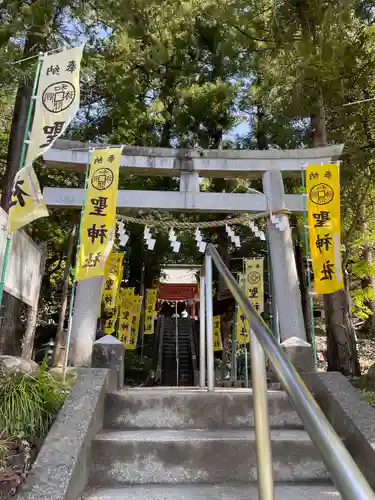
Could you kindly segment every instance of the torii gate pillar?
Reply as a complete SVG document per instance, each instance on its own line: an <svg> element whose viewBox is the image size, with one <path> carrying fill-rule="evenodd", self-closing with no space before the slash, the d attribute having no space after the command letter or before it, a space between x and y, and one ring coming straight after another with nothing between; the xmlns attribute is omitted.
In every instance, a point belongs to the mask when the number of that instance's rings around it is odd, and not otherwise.
<svg viewBox="0 0 375 500"><path fill-rule="evenodd" d="M98 316L100 306L104 277L95 277L77 282L75 305L71 329L71 347L69 351L69 361L72 366L91 366L91 360L93 345L96 337Z"/></svg>
<svg viewBox="0 0 375 500"><path fill-rule="evenodd" d="M281 340L282 342L294 337L306 341L306 335L303 316L299 283L293 246L291 230L288 216L284 215L278 215L283 221L285 229L281 232L268 218L268 229L269 249L271 257L273 280L277 306L279 313L279 320ZM280 171L267 171L263 177L263 184L264 192L267 198L267 204L270 212L286 209L283 179Z"/></svg>

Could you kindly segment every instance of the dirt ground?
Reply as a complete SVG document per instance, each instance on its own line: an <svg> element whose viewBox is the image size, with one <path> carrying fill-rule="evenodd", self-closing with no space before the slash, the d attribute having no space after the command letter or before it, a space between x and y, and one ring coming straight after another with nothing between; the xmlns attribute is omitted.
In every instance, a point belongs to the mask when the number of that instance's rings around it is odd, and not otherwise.
<svg viewBox="0 0 375 500"><path fill-rule="evenodd" d="M369 339L358 339L357 346L362 375L366 374L368 369L375 361L375 340ZM325 336L321 336L317 335L316 340L318 360L318 369L321 371L326 371L327 367L326 357L327 345L327 340Z"/></svg>

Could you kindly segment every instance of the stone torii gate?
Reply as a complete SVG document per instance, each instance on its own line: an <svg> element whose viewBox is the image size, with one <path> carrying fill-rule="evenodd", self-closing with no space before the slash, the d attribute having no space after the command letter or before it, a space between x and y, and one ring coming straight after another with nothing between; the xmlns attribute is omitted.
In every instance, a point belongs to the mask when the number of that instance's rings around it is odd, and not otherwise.
<svg viewBox="0 0 375 500"><path fill-rule="evenodd" d="M339 159L344 145L335 145L320 148L293 150L191 150L166 148L124 147L121 159L120 176L124 177L132 174L148 176L168 176L180 178L180 188L178 192L118 190L117 212L132 209L174 211L199 211L223 213L244 213L275 212L283 209L300 214L305 207L302 195L285 194L283 178L300 177L303 165L327 163ZM295 337L306 342L299 284L288 216L281 215L285 230L281 232L268 220L268 236L276 302L279 313L280 334L282 341ZM74 366L89 366L96 332L98 311L100 307L103 278L91 278L78 283L72 325L70 361ZM83 173L89 160L89 147L86 143L58 140L44 156L47 168L55 168ZM200 193L200 178L263 178L263 193ZM55 208L81 208L84 197L84 189L46 187L43 192L47 206ZM104 146L91 144L91 148Z"/></svg>

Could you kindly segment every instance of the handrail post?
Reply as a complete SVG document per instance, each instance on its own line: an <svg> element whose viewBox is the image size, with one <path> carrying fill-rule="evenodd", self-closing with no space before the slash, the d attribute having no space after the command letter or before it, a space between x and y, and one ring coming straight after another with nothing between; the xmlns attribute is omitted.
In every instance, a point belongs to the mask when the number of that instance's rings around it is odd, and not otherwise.
<svg viewBox="0 0 375 500"><path fill-rule="evenodd" d="M256 438L257 468L257 472L259 495L259 500L274 500L273 470L268 408L267 380L266 371L266 363L264 351L254 332L250 330L251 373L253 394L253 401Z"/></svg>
<svg viewBox="0 0 375 500"><path fill-rule="evenodd" d="M206 387L206 355L205 351L206 343L206 337L205 324L206 320L205 299L206 288L205 285L205 277L201 275L200 282L200 329L199 352L199 364L200 368L199 375L199 385L202 389Z"/></svg>
<svg viewBox="0 0 375 500"><path fill-rule="evenodd" d="M212 285L212 259L211 255L207 252L205 259L205 270L206 292L206 325L207 347L207 385L209 393L214 391L214 357L213 334L213 308Z"/></svg>

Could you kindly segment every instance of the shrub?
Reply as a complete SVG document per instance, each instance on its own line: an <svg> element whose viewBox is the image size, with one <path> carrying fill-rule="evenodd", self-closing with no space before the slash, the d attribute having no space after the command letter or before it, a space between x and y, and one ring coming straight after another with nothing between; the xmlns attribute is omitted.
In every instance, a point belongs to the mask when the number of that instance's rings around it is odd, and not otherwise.
<svg viewBox="0 0 375 500"><path fill-rule="evenodd" d="M145 356L142 357L137 351L127 351L125 357L125 384L139 386L145 383L150 372L152 363L152 359Z"/></svg>
<svg viewBox="0 0 375 500"><path fill-rule="evenodd" d="M69 386L56 379L48 372L46 363L43 363L38 373L33 376L27 375L18 375L0 372L0 431L3 438L10 438L17 437L32 440L43 437L46 435L52 422L56 416L69 390Z"/></svg>

